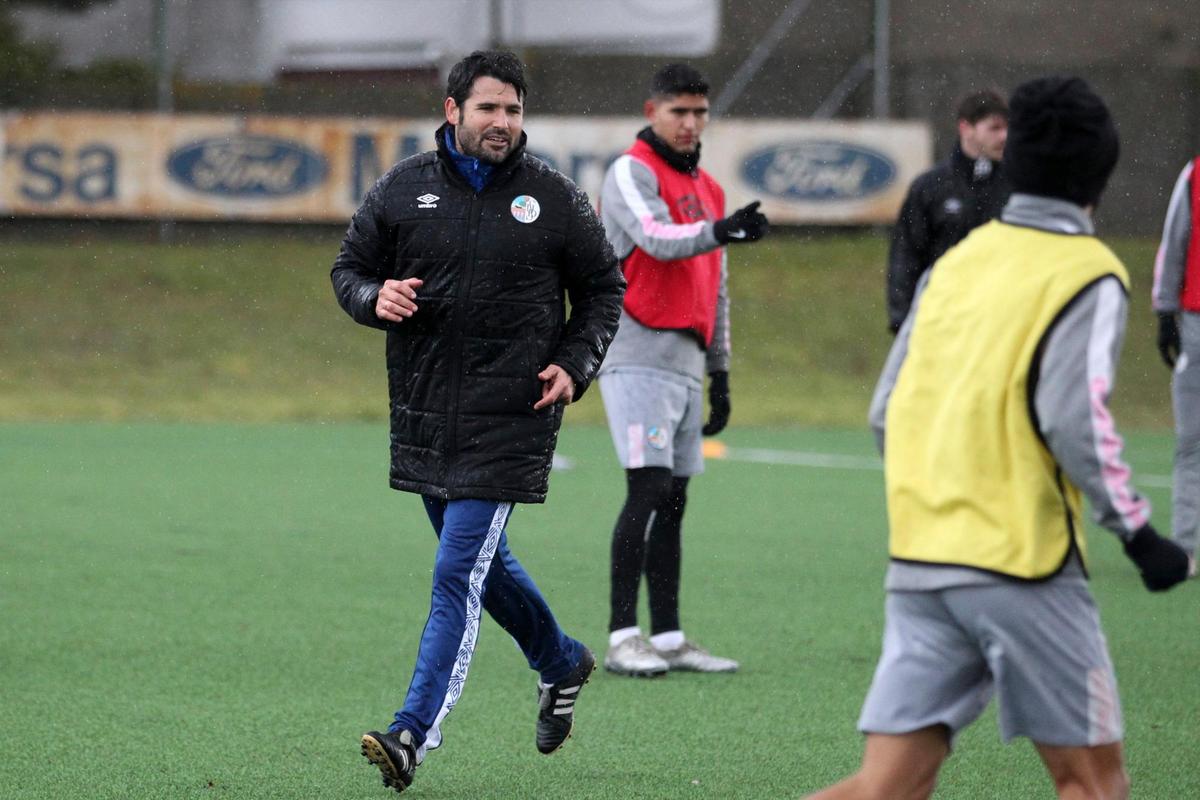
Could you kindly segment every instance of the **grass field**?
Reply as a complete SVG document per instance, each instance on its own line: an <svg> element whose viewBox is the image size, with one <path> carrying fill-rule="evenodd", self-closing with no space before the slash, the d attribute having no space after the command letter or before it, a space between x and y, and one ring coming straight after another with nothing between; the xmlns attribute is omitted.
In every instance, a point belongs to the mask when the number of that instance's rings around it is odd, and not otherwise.
<svg viewBox="0 0 1200 800"><path fill-rule="evenodd" d="M327 275L340 235L231 232L164 245L85 228L49 236L0 236L0 798L366 798L387 796L356 751L360 732L385 723L403 695L427 606L434 542L417 499L387 490L382 337L352 324L334 304ZM575 740L547 759L533 748L534 678L499 628L486 621L467 691L446 726L447 744L419 770L412 798L775 798L800 796L854 769L861 743L853 724L879 649L885 540L881 481L862 419L889 341L883 327L883 237L855 236L778 236L733 252L734 423L725 439L737 452L755 448L848 455L850 470L716 460L694 485L685 540L684 624L704 644L744 662L739 676L673 676L652 683L597 676L581 703ZM1200 797L1194 738L1200 722L1196 584L1161 597L1147 595L1110 534L1093 532L1094 583L1121 680L1135 798ZM510 529L512 547L539 581L568 630L599 650L605 642L608 537L622 494L595 391L569 411L560 449L576 466L554 476L549 504L518 509ZM1115 406L1119 423L1135 432L1130 452L1166 528L1170 463L1168 375L1156 358L1147 294L1154 242L1124 239L1113 244L1133 273L1133 304ZM1050 797L1049 785L1028 745L1000 746L991 712L964 736L943 774L940 798Z"/></svg>
<svg viewBox="0 0 1200 800"><path fill-rule="evenodd" d="M357 735L386 722L403 695L427 606L434 541L416 498L385 489L386 432L381 424L30 424L0 423L0 796L24 800L176 798L379 798L389 796L358 754ZM650 683L598 674L579 703L576 735L563 751L546 759L534 749L535 679L499 628L487 620L464 697L445 725L446 747L430 756L406 798L783 798L801 795L853 769L861 746L853 724L879 649L885 556L881 474L873 469L821 469L724 460L694 483L685 540L684 625L701 642L744 663L736 676L673 675ZM1121 681L1135 798L1200 798L1195 739L1200 716L1197 584L1157 597L1145 592L1110 534L1092 531L1093 581ZM538 579L567 630L599 649L605 640L608 536L622 490L604 430L569 424L559 447L575 467L555 473L548 505L518 508L510 527L511 546ZM1028 743L1001 746L991 711L961 738L936 794L937 798L1051 798L1052 792ZM733 447L819 452L871 458L866 432L738 427L723 439ZM1151 479L1149 492L1165 522L1169 436L1132 436L1129 457Z"/></svg>
<svg viewBox="0 0 1200 800"><path fill-rule="evenodd" d="M335 304L327 275L341 237L337 232L299 234L234 232L166 245L94 232L61 233L38 240L0 236L0 420L314 421L381 420L386 412L381 333L354 325ZM871 392L891 340L884 325L883 294L886 239L862 233L836 236L779 235L731 252L734 356L732 379L735 424L862 426ZM1115 403L1116 418L1128 428L1169 429L1169 375L1154 349L1155 326L1148 304L1154 241L1132 238L1112 243L1133 275L1131 316ZM575 419L600 422L604 414L595 393L574 410Z"/></svg>

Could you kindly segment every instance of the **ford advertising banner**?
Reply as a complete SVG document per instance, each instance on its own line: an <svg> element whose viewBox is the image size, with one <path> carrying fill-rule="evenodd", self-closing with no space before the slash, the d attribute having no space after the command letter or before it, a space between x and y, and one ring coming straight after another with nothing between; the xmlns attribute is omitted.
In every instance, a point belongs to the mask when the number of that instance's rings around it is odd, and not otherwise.
<svg viewBox="0 0 1200 800"><path fill-rule="evenodd" d="M4 155L0 176L0 213L10 216L50 216L346 222L367 190L395 161L431 148L438 120L253 117L143 114L9 113L0 115L0 141ZM931 136L927 124L918 122L829 122L721 119L705 133L702 165L724 185L731 208L757 198L774 223L785 224L864 224L893 222L910 181L931 164ZM596 200L606 166L630 145L644 121L636 118L539 117L526 122L530 150L575 180Z"/></svg>

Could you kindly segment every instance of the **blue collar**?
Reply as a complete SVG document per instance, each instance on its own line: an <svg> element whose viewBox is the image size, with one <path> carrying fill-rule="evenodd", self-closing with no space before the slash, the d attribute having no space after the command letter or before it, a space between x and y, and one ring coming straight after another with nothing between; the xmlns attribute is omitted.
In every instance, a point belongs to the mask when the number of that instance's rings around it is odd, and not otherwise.
<svg viewBox="0 0 1200 800"><path fill-rule="evenodd" d="M496 167L477 158L460 153L455 144L453 132L453 126L448 126L444 135L447 148L456 167L460 173L476 192L481 191L490 180Z"/></svg>

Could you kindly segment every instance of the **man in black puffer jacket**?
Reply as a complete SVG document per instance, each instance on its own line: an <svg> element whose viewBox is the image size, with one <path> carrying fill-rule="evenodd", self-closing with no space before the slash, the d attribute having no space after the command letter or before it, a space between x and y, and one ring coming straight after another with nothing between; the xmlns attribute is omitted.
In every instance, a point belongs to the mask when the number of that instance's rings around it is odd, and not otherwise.
<svg viewBox="0 0 1200 800"><path fill-rule="evenodd" d="M960 103L957 114L958 141L951 156L916 178L910 186L892 233L886 281L886 295L889 331L897 333L908 314L921 276L949 249L963 239L975 228L999 216L1012 191L1001 162L1007 134L1008 109L1005 100L993 91L983 90L968 95Z"/></svg>
<svg viewBox="0 0 1200 800"><path fill-rule="evenodd" d="M440 724L461 693L478 633L480 604L516 640L540 678L536 745L544 754L555 751L571 732L574 701L595 664L589 649L562 632L537 588L507 548L505 529L514 502L543 502L564 405L579 397L592 379L617 328L625 281L587 196L562 175L525 152L522 118L526 87L522 64L510 53L475 52L449 73L444 125L436 133L437 150L401 161L372 188L354 217L331 273L338 302L356 322L385 330L391 417L391 487L420 494L439 540L431 607L405 703L386 732L371 731L362 738L363 754L382 771L385 784L400 791L408 785L423 754L441 743ZM564 295L570 300L571 314L566 318Z"/></svg>

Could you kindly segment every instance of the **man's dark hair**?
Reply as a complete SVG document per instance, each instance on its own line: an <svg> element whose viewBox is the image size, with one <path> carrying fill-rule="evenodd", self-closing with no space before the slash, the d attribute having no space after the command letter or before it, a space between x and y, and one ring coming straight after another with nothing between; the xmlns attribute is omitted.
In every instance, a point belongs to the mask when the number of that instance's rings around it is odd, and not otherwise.
<svg viewBox="0 0 1200 800"><path fill-rule="evenodd" d="M1007 120L1009 116L1009 108L1004 98L998 92L988 89L972 92L961 100L957 112L957 119L965 121L973 125L992 115L998 115Z"/></svg>
<svg viewBox="0 0 1200 800"><path fill-rule="evenodd" d="M670 97L682 94L690 94L708 96L709 86L699 71L689 65L680 63L676 63L665 66L655 73L651 85L651 97Z"/></svg>
<svg viewBox="0 0 1200 800"><path fill-rule="evenodd" d="M449 74L446 93L460 108L464 105L477 78L484 76L491 77L514 87L520 100L524 102L528 90L523 65L513 53L505 51L475 51L454 65Z"/></svg>

